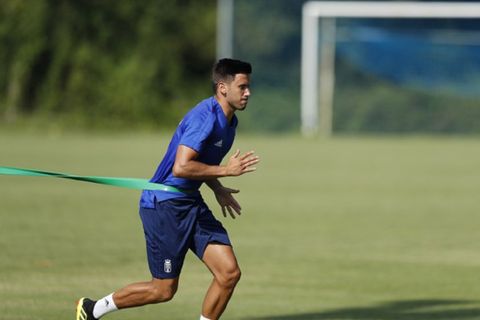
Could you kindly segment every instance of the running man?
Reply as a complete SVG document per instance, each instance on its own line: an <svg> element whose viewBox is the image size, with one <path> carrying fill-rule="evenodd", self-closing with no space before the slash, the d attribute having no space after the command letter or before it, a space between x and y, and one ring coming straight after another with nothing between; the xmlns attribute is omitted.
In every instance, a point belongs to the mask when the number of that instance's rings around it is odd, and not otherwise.
<svg viewBox="0 0 480 320"><path fill-rule="evenodd" d="M241 213L241 207L232 194L240 191L222 186L218 178L230 176L239 176L256 170L255 165L260 161L253 151L242 154L237 149L224 165L219 164L229 151L233 143L238 122L235 112L246 108L250 94L250 76L252 69L249 63L231 59L221 59L214 65L212 75L214 95L202 101L189 112L185 116L175 131L168 148L151 181L167 185L179 190L159 191L144 190L140 200L140 214L145 234L148 262L152 277L151 281L135 283L129 285L97 301L82 297L77 304L76 320L90 320L99 319L106 314L116 310L169 301L176 293L180 274L186 253L190 248L213 274L213 279L204 299L200 319L218 320L224 311L237 283L240 278L240 270L227 233L222 225L214 216L201 197L199 188L204 182L212 189L225 217L229 215L233 218Z"/></svg>

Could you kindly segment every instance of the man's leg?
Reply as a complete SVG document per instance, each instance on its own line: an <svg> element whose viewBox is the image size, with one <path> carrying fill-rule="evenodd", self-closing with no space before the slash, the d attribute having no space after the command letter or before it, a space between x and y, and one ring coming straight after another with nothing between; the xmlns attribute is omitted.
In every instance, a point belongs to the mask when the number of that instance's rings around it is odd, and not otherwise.
<svg viewBox="0 0 480 320"><path fill-rule="evenodd" d="M107 313L120 309L142 306L148 304L164 302L168 301L172 299L178 287L178 278L172 279L157 279L155 278L148 282L142 282L131 284L121 289L110 295L95 302L86 298L81 299L77 308L77 320L84 320L99 319ZM113 308L110 299L113 299L113 304L116 308Z"/></svg>
<svg viewBox="0 0 480 320"><path fill-rule="evenodd" d="M131 284L119 290L113 294L113 299L116 305L119 309L142 306L148 304L165 302L171 300L176 292L178 287L178 278L172 279L158 279L154 278L148 282L142 282Z"/></svg>
<svg viewBox="0 0 480 320"><path fill-rule="evenodd" d="M219 244L209 244L205 250L203 257L203 261L213 274L214 278L208 290L204 300L202 311L202 315L209 319L218 320L225 309L237 283L239 281L241 273L234 253L230 246Z"/></svg>

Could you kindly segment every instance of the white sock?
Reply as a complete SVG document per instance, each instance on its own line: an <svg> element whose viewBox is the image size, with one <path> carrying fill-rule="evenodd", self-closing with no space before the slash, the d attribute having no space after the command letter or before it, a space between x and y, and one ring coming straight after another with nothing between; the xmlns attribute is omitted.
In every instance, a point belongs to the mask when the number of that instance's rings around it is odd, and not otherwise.
<svg viewBox="0 0 480 320"><path fill-rule="evenodd" d="M211 319L207 318L202 315L200 316L200 320L209 320Z"/></svg>
<svg viewBox="0 0 480 320"><path fill-rule="evenodd" d="M111 312L118 310L118 309L113 300L113 293L97 301L94 307L93 312L93 316L98 319L99 319L104 315Z"/></svg>

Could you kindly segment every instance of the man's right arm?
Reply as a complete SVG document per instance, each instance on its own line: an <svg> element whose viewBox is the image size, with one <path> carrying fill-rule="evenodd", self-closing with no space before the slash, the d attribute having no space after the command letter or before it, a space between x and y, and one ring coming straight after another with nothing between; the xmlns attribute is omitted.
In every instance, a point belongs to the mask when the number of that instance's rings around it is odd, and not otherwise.
<svg viewBox="0 0 480 320"><path fill-rule="evenodd" d="M259 157L254 155L253 150L240 156L240 150L237 150L229 159L226 165L208 165L196 160L199 154L194 150L184 145L179 145L177 149L176 157L173 169L173 176L178 177L195 180L209 180L229 176L237 176L257 170L254 166L259 162Z"/></svg>

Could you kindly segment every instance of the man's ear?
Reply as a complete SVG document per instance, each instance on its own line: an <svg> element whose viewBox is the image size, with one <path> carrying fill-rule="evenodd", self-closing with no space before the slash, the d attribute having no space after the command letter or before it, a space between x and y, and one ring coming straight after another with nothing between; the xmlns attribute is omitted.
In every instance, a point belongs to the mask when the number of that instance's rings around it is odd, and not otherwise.
<svg viewBox="0 0 480 320"><path fill-rule="evenodd" d="M218 89L219 93L223 95L224 96L226 96L227 90L225 83L221 82L219 82L218 85Z"/></svg>

